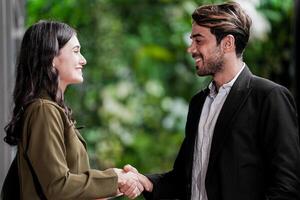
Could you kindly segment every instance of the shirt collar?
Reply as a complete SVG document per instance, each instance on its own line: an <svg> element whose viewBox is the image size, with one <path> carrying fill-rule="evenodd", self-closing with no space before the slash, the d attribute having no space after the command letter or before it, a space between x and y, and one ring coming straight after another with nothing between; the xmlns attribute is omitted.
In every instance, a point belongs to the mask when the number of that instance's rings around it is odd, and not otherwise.
<svg viewBox="0 0 300 200"><path fill-rule="evenodd" d="M219 92L221 92L226 91L224 92L229 93L230 90L233 85L238 77L245 67L246 66L244 62L243 65L239 72L234 76L232 80L231 80L227 83L223 84L219 89ZM213 80L209 85L208 87L210 91L209 94L210 97L215 97L218 93L216 90L216 87Z"/></svg>

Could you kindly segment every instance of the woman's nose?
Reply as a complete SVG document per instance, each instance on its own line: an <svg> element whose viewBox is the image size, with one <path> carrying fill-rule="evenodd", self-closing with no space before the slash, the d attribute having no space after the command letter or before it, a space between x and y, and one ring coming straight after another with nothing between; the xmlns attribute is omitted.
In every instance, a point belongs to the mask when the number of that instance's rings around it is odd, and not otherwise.
<svg viewBox="0 0 300 200"><path fill-rule="evenodd" d="M81 55L80 65L81 64L82 65L86 65L87 63L87 62L83 55Z"/></svg>

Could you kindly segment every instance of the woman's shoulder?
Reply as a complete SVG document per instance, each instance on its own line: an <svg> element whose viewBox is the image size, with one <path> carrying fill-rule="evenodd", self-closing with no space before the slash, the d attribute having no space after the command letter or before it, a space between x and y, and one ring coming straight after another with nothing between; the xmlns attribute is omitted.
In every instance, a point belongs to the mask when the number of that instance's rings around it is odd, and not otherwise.
<svg viewBox="0 0 300 200"><path fill-rule="evenodd" d="M47 99L39 98L37 99L36 99L27 106L26 110L27 112L34 111L41 109L52 110L56 110L60 112L64 112L63 108L62 108L55 102Z"/></svg>
<svg viewBox="0 0 300 200"><path fill-rule="evenodd" d="M63 108L59 106L56 102L47 99L39 98L37 99L36 99L28 105L25 109L24 117L34 121L40 121L47 120L47 121L51 120L51 119L56 121L57 120L62 121L63 124L69 124L69 121L67 116L65 113Z"/></svg>

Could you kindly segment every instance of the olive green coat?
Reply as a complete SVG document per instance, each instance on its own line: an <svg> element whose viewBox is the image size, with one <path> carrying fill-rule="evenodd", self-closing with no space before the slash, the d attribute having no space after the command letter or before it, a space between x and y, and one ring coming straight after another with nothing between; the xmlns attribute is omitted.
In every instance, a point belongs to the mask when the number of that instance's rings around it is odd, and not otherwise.
<svg viewBox="0 0 300 200"><path fill-rule="evenodd" d="M117 176L112 169L102 171L90 169L88 157L85 142L76 128L74 124L69 121L62 108L46 97L35 101L28 106L23 116L22 139L18 146L19 153L18 160L20 183L20 193L22 199L28 199L32 200L39 199L34 186L32 175L24 155L25 150L27 149L27 154L42 187L44 193L48 199L93 199L115 195L117 191Z"/></svg>

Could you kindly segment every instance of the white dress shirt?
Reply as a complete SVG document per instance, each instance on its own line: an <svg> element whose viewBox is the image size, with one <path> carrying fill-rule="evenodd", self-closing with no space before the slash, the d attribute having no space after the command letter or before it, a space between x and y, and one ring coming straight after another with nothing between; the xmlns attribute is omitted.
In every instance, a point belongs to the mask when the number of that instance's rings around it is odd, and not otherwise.
<svg viewBox="0 0 300 200"><path fill-rule="evenodd" d="M207 197L205 185L205 180L209 159L212 138L215 127L215 125L222 107L234 83L245 66L245 62L241 69L230 82L224 84L220 87L217 93L216 88L212 81L209 85L209 95L207 96L203 106L199 122L198 129L198 135L197 133L194 149L193 165L192 174L192 189L191 200L207 200Z"/></svg>

